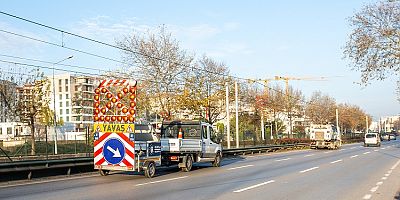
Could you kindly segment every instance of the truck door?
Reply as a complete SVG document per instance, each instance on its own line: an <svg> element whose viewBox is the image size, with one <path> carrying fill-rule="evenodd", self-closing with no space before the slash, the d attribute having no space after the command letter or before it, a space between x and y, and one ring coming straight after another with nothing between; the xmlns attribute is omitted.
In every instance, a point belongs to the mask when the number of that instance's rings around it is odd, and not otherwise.
<svg viewBox="0 0 400 200"><path fill-rule="evenodd" d="M206 125L202 125L201 128L201 139L202 153L202 157L207 157L207 144L209 143L208 128Z"/></svg>
<svg viewBox="0 0 400 200"><path fill-rule="evenodd" d="M215 143L212 139L214 136L214 132L211 126L207 126L207 138L208 138L205 145L206 146L205 150L206 148L205 156L211 158L215 157L216 147L217 149L218 144Z"/></svg>

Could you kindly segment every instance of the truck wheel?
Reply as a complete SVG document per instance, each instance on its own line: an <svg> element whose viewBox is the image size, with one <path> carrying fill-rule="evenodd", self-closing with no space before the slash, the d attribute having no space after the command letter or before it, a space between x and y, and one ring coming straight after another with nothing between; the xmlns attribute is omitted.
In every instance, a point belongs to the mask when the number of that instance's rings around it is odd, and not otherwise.
<svg viewBox="0 0 400 200"><path fill-rule="evenodd" d="M221 156L220 152L218 152L215 157L214 161L212 163L213 167L220 167L221 165Z"/></svg>
<svg viewBox="0 0 400 200"><path fill-rule="evenodd" d="M105 170L99 169L99 172L101 176L107 176L109 174L110 170Z"/></svg>
<svg viewBox="0 0 400 200"><path fill-rule="evenodd" d="M154 162L152 161L148 162L146 162L145 165L145 169L144 171L145 177L150 178L154 177L154 176L156 172L156 167Z"/></svg>
<svg viewBox="0 0 400 200"><path fill-rule="evenodd" d="M185 167L182 168L182 171L187 172L191 171L193 164L193 159L191 155L187 155L185 161Z"/></svg>

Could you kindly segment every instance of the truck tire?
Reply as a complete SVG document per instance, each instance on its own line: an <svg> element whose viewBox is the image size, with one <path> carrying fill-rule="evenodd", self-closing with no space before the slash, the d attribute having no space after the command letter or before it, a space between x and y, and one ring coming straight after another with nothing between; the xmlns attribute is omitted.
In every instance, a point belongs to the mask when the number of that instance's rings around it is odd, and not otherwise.
<svg viewBox="0 0 400 200"><path fill-rule="evenodd" d="M220 167L221 165L221 157L222 157L220 153L221 152L218 152L215 157L214 161L212 163L213 167Z"/></svg>
<svg viewBox="0 0 400 200"><path fill-rule="evenodd" d="M184 159L184 166L186 167L182 167L182 171L187 172L191 171L193 164L193 159L191 155L189 154L190 155L186 155Z"/></svg>
<svg viewBox="0 0 400 200"><path fill-rule="evenodd" d="M99 174L102 176L107 176L109 174L110 170L105 170L99 169Z"/></svg>
<svg viewBox="0 0 400 200"><path fill-rule="evenodd" d="M148 161L150 162L146 162L144 167L145 167L144 171L145 177L150 178L154 177L154 176L156 173L156 166L154 162L155 161Z"/></svg>

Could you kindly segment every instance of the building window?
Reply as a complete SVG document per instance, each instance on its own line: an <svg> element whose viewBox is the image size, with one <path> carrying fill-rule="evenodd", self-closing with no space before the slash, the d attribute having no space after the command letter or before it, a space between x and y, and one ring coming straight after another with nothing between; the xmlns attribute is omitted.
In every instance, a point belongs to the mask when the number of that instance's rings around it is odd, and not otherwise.
<svg viewBox="0 0 400 200"><path fill-rule="evenodd" d="M69 107L69 101L66 101L66 107ZM68 114L68 113L67 112L67 114Z"/></svg>
<svg viewBox="0 0 400 200"><path fill-rule="evenodd" d="M66 117L66 122L69 122L69 116Z"/></svg>
<svg viewBox="0 0 400 200"><path fill-rule="evenodd" d="M63 117L60 117L60 122L63 121Z"/></svg>
<svg viewBox="0 0 400 200"><path fill-rule="evenodd" d="M65 91L68 92L68 86L65 86Z"/></svg>
<svg viewBox="0 0 400 200"><path fill-rule="evenodd" d="M62 102L60 102L60 107L62 107Z"/></svg>
<svg viewBox="0 0 400 200"><path fill-rule="evenodd" d="M59 100L62 100L62 94L59 95Z"/></svg>
<svg viewBox="0 0 400 200"><path fill-rule="evenodd" d="M66 114L69 114L69 109L66 109Z"/></svg>
<svg viewBox="0 0 400 200"><path fill-rule="evenodd" d="M2 135L2 128L0 126L0 135Z"/></svg>
<svg viewBox="0 0 400 200"><path fill-rule="evenodd" d="M7 127L7 134L12 134L12 127Z"/></svg>
<svg viewBox="0 0 400 200"><path fill-rule="evenodd" d="M61 108L60 111L60 115L64 114L63 113Z"/></svg>
<svg viewBox="0 0 400 200"><path fill-rule="evenodd" d="M68 79L65 79L65 83L67 86L68 82Z"/></svg>
<svg viewBox="0 0 400 200"><path fill-rule="evenodd" d="M62 86L59 86L59 89L58 89L60 93L62 90Z"/></svg>
<svg viewBox="0 0 400 200"><path fill-rule="evenodd" d="M66 94L66 99L69 99L69 94Z"/></svg>
<svg viewBox="0 0 400 200"><path fill-rule="evenodd" d="M59 80L59 86L63 85L62 84L62 80L60 78Z"/></svg>

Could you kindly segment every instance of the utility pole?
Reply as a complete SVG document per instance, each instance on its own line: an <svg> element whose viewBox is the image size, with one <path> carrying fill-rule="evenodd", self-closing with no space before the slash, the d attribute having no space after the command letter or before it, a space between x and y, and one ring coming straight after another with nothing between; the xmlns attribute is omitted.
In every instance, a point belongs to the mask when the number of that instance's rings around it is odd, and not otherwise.
<svg viewBox="0 0 400 200"><path fill-rule="evenodd" d="M238 108L238 85L236 80L235 83L235 99L236 115L236 148L239 148L239 125Z"/></svg>
<svg viewBox="0 0 400 200"><path fill-rule="evenodd" d="M227 120L227 146L229 150L230 148L230 118L229 101L229 86L227 82L226 84L226 104Z"/></svg>
<svg viewBox="0 0 400 200"><path fill-rule="evenodd" d="M265 132L264 121L263 112L261 112L261 132L262 140L265 140Z"/></svg>
<svg viewBox="0 0 400 200"><path fill-rule="evenodd" d="M369 129L368 120L368 116L365 116L366 124L366 135L368 132L368 127Z"/></svg>
<svg viewBox="0 0 400 200"><path fill-rule="evenodd" d="M338 109L336 109L336 125L338 134L340 135L339 119L338 110Z"/></svg>
<svg viewBox="0 0 400 200"><path fill-rule="evenodd" d="M53 78L52 76L53 82L53 98L54 118L53 122L54 128L55 137L54 144L54 154L58 154L57 140L56 119L56 102L55 97L56 99L55 90L55 65L56 65L66 60L73 58L73 56L70 56L57 62L53 64Z"/></svg>

